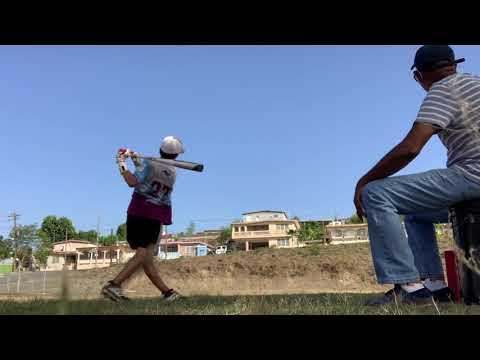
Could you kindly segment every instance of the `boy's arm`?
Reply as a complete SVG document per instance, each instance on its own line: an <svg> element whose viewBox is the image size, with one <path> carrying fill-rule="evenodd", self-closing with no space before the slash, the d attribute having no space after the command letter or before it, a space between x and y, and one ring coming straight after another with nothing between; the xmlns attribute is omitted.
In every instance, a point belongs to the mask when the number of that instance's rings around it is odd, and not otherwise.
<svg viewBox="0 0 480 360"><path fill-rule="evenodd" d="M130 172L126 166L125 162L128 152L129 151L124 149L120 149L117 154L117 161L121 175L122 175L125 181L128 185L129 187L133 187L137 186L139 182L135 175Z"/></svg>
<svg viewBox="0 0 480 360"><path fill-rule="evenodd" d="M134 174L133 174L128 170L127 170L123 172L122 175L126 183L127 183L129 187L133 187L137 186L139 182L138 181Z"/></svg>

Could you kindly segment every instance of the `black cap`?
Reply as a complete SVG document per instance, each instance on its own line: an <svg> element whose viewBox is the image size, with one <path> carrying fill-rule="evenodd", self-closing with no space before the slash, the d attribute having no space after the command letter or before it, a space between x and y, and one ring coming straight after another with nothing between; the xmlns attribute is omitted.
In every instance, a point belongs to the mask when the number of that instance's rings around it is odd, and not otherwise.
<svg viewBox="0 0 480 360"><path fill-rule="evenodd" d="M456 60L453 49L447 45L425 45L418 49L415 56L414 63L410 70L412 70L416 67L420 71L429 71L437 69L446 66L463 62L466 60L463 58Z"/></svg>

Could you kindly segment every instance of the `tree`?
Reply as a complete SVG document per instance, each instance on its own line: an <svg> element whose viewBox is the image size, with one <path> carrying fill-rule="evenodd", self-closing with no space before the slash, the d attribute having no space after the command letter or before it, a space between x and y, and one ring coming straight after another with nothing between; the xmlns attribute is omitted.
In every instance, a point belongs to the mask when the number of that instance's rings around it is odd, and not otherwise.
<svg viewBox="0 0 480 360"><path fill-rule="evenodd" d="M222 227L221 232L217 238L217 240L216 238L218 244L224 244L231 240L232 234L232 226L230 225L231 226Z"/></svg>
<svg viewBox="0 0 480 360"><path fill-rule="evenodd" d="M190 235L189 236L194 234L195 232L195 224L192 220L186 230L186 235Z"/></svg>
<svg viewBox="0 0 480 360"><path fill-rule="evenodd" d="M122 223L124 224L119 225L116 232L117 237L119 241L126 241L126 223Z"/></svg>
<svg viewBox="0 0 480 360"><path fill-rule="evenodd" d="M76 235L79 240L84 240L92 242L95 242L97 234L95 230L91 230L87 231L79 231L77 235Z"/></svg>
<svg viewBox="0 0 480 360"><path fill-rule="evenodd" d="M35 259L41 264L45 266L47 262L48 256L50 256L53 252L51 247L49 243L46 243L42 241L40 245L36 250L34 254Z"/></svg>
<svg viewBox="0 0 480 360"><path fill-rule="evenodd" d="M360 224L364 222L359 218L357 214L356 213L351 216L351 217L347 219L346 223L349 224Z"/></svg>
<svg viewBox="0 0 480 360"><path fill-rule="evenodd" d="M75 228L71 220L65 217L48 216L43 219L41 226L41 230L46 234L48 239L50 243L52 243L65 240L66 235L67 239L71 239L77 235Z"/></svg>
<svg viewBox="0 0 480 360"><path fill-rule="evenodd" d="M19 260L19 264L23 267L28 268L32 262L32 256L34 248L38 247L41 240L38 233L38 228L36 224L30 225L18 225L16 229L12 229L10 236L10 244L12 251L15 256L15 249L16 251L16 256Z"/></svg>
<svg viewBox="0 0 480 360"><path fill-rule="evenodd" d="M289 232L289 235L292 236L295 234L300 242L308 241L323 240L325 233L325 228L322 224L315 222L304 222L301 226L299 230L298 230L293 233Z"/></svg>
<svg viewBox="0 0 480 360"><path fill-rule="evenodd" d="M101 236L99 239L99 244L103 246L107 246L114 245L117 241L117 239L115 235L110 235L106 236Z"/></svg>
<svg viewBox="0 0 480 360"><path fill-rule="evenodd" d="M2 238L4 237L0 235L0 260L10 258L12 255L12 249L11 242L6 239Z"/></svg>

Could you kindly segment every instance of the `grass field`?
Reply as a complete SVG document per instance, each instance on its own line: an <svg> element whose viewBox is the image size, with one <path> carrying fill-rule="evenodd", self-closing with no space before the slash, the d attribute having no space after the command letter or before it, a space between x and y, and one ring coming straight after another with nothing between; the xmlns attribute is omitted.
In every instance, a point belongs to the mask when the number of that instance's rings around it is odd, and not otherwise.
<svg viewBox="0 0 480 360"><path fill-rule="evenodd" d="M0 274L4 273L8 273L12 271L11 270L12 266L10 265L0 265Z"/></svg>
<svg viewBox="0 0 480 360"><path fill-rule="evenodd" d="M458 304L438 305L438 310L434 305L424 306L394 306L370 307L362 305L363 301L373 295L357 294L329 294L307 295L296 295L238 296L195 296L183 299L175 303L168 303L160 298L138 299L125 303L116 303L106 300L80 300L65 302L58 300L36 300L20 301L6 300L0 301L0 315L42 315L49 314L86 315L440 315L480 315L480 305L466 306Z"/></svg>

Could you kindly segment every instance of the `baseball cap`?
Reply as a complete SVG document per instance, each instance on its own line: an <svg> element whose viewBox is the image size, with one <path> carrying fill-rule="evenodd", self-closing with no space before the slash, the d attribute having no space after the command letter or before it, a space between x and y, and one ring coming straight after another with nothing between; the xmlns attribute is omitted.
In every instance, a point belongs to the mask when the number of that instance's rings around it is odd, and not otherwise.
<svg viewBox="0 0 480 360"><path fill-rule="evenodd" d="M466 60L463 58L455 60L455 55L453 50L450 46L446 45L424 45L418 49L415 56L414 63L411 68L412 71L415 68L420 71L429 71L437 69L441 67L459 63L463 62Z"/></svg>

